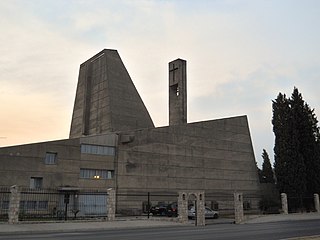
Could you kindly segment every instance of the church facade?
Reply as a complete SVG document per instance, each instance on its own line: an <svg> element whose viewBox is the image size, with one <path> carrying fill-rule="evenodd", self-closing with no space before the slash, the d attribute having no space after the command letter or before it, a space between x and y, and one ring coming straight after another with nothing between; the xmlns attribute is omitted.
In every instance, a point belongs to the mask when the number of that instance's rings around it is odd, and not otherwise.
<svg viewBox="0 0 320 240"><path fill-rule="evenodd" d="M69 139L0 148L0 186L16 186L35 188L90 189L101 191L112 188L119 194L156 192L161 193L176 193L181 190L200 191L211 194L232 194L236 191L256 196L260 196L260 185L253 150L247 117L243 116L191 123L187 123L187 88L186 61L178 59L169 63L169 126L155 127L149 114L124 65L117 51L105 49L82 64L80 68ZM124 204L137 208L142 204L128 201ZM254 202L258 203L259 197L255 197ZM117 208L121 208L120 201Z"/></svg>

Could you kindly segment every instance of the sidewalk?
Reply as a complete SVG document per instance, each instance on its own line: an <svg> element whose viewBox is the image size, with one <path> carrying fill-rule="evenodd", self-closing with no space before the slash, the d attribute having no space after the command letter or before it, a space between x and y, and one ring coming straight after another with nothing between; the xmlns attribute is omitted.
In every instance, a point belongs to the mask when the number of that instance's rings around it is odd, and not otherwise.
<svg viewBox="0 0 320 240"><path fill-rule="evenodd" d="M53 232L92 231L99 230L111 230L135 228L169 227L172 226L191 226L194 224L182 224L175 221L171 218L161 218L157 219L153 218L149 219L143 218L135 218L119 219L119 218L115 221L79 221L57 222L21 222L17 224L0 223L0 236L3 234L17 233L24 234L22 233ZM309 220L320 219L320 213L304 213L302 214L290 214L286 215L282 214L268 215L251 216L242 224L250 224L272 222L286 221ZM233 221L229 219L214 219L212 224L229 224Z"/></svg>
<svg viewBox="0 0 320 240"><path fill-rule="evenodd" d="M320 214L318 213L294 213L290 214L273 214L267 215L251 216L246 220L244 222L245 224L260 223L272 222L287 221L307 220L312 220L319 219L320 221Z"/></svg>
<svg viewBox="0 0 320 240"><path fill-rule="evenodd" d="M50 222L52 223L44 222L21 222L17 224L0 223L0 235L6 233L25 233L48 232L59 232L82 231L107 230L125 229L134 228L159 227L178 226L185 226L183 224L171 221L159 220L137 219L120 219L115 221L79 221L57 222Z"/></svg>

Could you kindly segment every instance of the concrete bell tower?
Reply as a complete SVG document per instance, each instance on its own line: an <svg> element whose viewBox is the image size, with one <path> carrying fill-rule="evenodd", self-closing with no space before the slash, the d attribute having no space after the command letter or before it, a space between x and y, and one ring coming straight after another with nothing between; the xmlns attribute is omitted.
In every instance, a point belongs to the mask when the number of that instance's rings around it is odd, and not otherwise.
<svg viewBox="0 0 320 240"><path fill-rule="evenodd" d="M186 83L187 79L186 74L186 61L181 59L177 59L169 63L169 125L176 125L183 124L187 123L187 87Z"/></svg>

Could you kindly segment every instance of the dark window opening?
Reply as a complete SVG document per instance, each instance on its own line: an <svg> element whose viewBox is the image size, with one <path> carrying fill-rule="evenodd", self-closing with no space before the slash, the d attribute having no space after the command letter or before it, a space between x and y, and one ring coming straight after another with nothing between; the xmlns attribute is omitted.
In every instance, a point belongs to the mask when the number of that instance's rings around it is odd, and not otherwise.
<svg viewBox="0 0 320 240"><path fill-rule="evenodd" d="M30 180L30 188L33 189L40 189L42 188L43 178L41 177L31 177Z"/></svg>
<svg viewBox="0 0 320 240"><path fill-rule="evenodd" d="M47 152L45 156L45 164L50 165L56 164L57 157L57 153L51 152Z"/></svg>

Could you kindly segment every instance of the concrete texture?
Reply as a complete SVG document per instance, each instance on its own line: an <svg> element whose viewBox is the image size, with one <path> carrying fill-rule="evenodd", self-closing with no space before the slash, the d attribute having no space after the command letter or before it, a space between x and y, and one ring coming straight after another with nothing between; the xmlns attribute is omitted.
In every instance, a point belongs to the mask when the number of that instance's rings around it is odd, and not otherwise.
<svg viewBox="0 0 320 240"><path fill-rule="evenodd" d="M186 61L181 59L177 59L169 63L169 121L169 125L183 124L187 123L187 82L186 65Z"/></svg>
<svg viewBox="0 0 320 240"><path fill-rule="evenodd" d="M117 141L117 134L106 134L102 137L97 135L95 138L88 137L84 138L78 138L47 142L23 145L10 147L0 148L0 158L1 162L0 175L0 186L11 186L16 185L25 188L30 187L30 177L41 177L43 180L42 188L58 188L64 186L70 186L91 189L106 189L115 187L114 179L99 180L93 179L83 179L79 177L81 168L114 170L115 156L111 156L87 154L80 153L81 144L87 144L103 146L116 147ZM45 164L45 156L47 152L57 153L57 160L56 164L50 165Z"/></svg>
<svg viewBox="0 0 320 240"><path fill-rule="evenodd" d="M222 199L218 200L219 204L230 204L229 208L233 209L233 193L235 190L246 194L260 194L260 188L250 136L247 120L245 116L232 118L176 125L152 129L145 129L138 131L126 132L126 134L134 136L133 141L118 146L118 165L117 169L118 181L118 193L126 192L130 191L135 192L146 192L144 191L156 192L175 193L180 190L202 190L206 192L204 193L218 196L221 191L232 198L230 203L226 203L226 199ZM252 202L253 207L257 207L258 198Z"/></svg>
<svg viewBox="0 0 320 240"><path fill-rule="evenodd" d="M70 132L70 138L107 133L117 131L154 127L152 120L127 71L117 51L115 50L105 49L85 62L80 67L79 76Z"/></svg>

